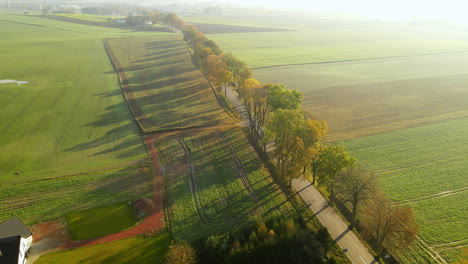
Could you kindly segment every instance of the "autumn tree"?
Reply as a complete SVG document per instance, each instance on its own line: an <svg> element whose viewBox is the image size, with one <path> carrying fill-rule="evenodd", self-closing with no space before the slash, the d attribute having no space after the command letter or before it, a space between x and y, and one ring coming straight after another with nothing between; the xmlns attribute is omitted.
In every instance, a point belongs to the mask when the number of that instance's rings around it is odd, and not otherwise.
<svg viewBox="0 0 468 264"><path fill-rule="evenodd" d="M247 111L246 110L249 123L250 132L254 139L262 143L263 143L264 132L263 128L267 119L268 115L270 111L269 106L267 103L267 91L261 85L257 80L251 78L244 81L244 86L245 88L242 94L242 98Z"/></svg>
<svg viewBox="0 0 468 264"><path fill-rule="evenodd" d="M299 133L304 142L304 146L306 149L305 154L307 159L310 161L318 158L322 145L322 141L326 134L328 130L328 124L323 120L319 120L311 118L306 119L304 124L300 130ZM315 183L316 173L311 169L312 162L306 162L303 167L303 175L310 171L313 179L313 183Z"/></svg>
<svg viewBox="0 0 468 264"><path fill-rule="evenodd" d="M267 121L265 128L269 136L273 140L274 146L273 155L278 173L280 177L289 182L300 175L302 164L299 155L300 150L303 149L303 142L298 136L298 129L304 121L302 113L300 111L292 109L279 109L270 115L272 116Z"/></svg>
<svg viewBox="0 0 468 264"><path fill-rule="evenodd" d="M184 242L177 244L171 244L166 254L164 261L165 264L194 264L198 262L197 257L197 253L195 249L191 247L188 243L184 241Z"/></svg>
<svg viewBox="0 0 468 264"><path fill-rule="evenodd" d="M217 72L217 76L216 77L219 83L223 85L224 85L224 89L225 97L227 97L227 85L232 79L232 73L229 71L225 69L221 69Z"/></svg>
<svg viewBox="0 0 468 264"><path fill-rule="evenodd" d="M390 250L402 251L406 248L416 239L418 232L418 228L416 224L413 212L411 208L407 206L396 205L392 205L391 202L384 198L374 199L367 209L364 223L365 231L365 235L377 244L379 255L382 255L384 247Z"/></svg>
<svg viewBox="0 0 468 264"><path fill-rule="evenodd" d="M227 65L227 69L232 73L233 80L235 80L236 84L237 88L238 87L243 83L243 80L247 79L242 79L243 75L240 73L246 68L246 64L230 53L228 53L224 55L223 60L226 64ZM251 76L252 75L248 76L251 77Z"/></svg>
<svg viewBox="0 0 468 264"><path fill-rule="evenodd" d="M219 55L223 52L222 51L218 46L213 40L207 40L204 44L204 46L211 49L213 53L213 54L218 55Z"/></svg>
<svg viewBox="0 0 468 264"><path fill-rule="evenodd" d="M338 173L336 181L336 188L337 198L347 205L351 206L351 226L355 226L356 217L358 212L364 203L368 202L374 197L376 193L379 193L378 182L378 178L373 174L360 166L349 167Z"/></svg>
<svg viewBox="0 0 468 264"><path fill-rule="evenodd" d="M268 84L264 86L268 93L268 103L272 109L274 111L278 109L298 109L302 102L302 95L299 91L286 89L286 87L282 84Z"/></svg>
<svg viewBox="0 0 468 264"><path fill-rule="evenodd" d="M343 146L337 145L332 145L321 149L319 154L317 163L320 171L319 184L324 185L328 185L330 193L330 199L333 203L334 195L334 186L336 182L336 176L339 172L348 167L355 166L356 162L354 158L348 155L347 151Z"/></svg>

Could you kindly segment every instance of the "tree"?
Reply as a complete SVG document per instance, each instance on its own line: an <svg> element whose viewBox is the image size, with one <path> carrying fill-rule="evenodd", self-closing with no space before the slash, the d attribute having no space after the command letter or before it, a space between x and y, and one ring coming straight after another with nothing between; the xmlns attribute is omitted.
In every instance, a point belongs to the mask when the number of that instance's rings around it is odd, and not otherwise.
<svg viewBox="0 0 468 264"><path fill-rule="evenodd" d="M213 40L209 40L204 43L204 45L209 48L210 48L215 55L219 55L223 52L222 51L218 46Z"/></svg>
<svg viewBox="0 0 468 264"><path fill-rule="evenodd" d="M264 86L268 91L268 103L272 109L274 111L278 109L298 109L302 102L302 95L299 91L286 89L283 84L268 84Z"/></svg>
<svg viewBox="0 0 468 264"><path fill-rule="evenodd" d="M273 113L267 121L265 128L270 138L273 138L274 146L273 154L279 176L290 184L292 179L301 176L302 168L304 161L304 142L299 136L298 132L304 124L304 118L301 111L293 109L279 109Z"/></svg>
<svg viewBox="0 0 468 264"><path fill-rule="evenodd" d="M260 84L257 80L251 78L244 81L244 88L242 95L243 101L246 108L249 121L250 132L254 139L263 143L264 151L266 146L263 141L264 135L264 126L270 111L270 107L267 103L267 97L268 93Z"/></svg>
<svg viewBox="0 0 468 264"><path fill-rule="evenodd" d="M246 66L246 64L230 53L228 53L223 57L223 61L227 64L227 68L232 74L234 80L236 80L236 85L239 87L243 80L240 79L241 72Z"/></svg>
<svg viewBox="0 0 468 264"><path fill-rule="evenodd" d="M317 158L320 152L321 148L321 143L326 134L328 130L328 126L326 122L322 120L311 119L307 119L300 131L300 135L304 142L304 145L307 150L306 153L306 157L309 161ZM306 162L303 167L303 175L308 171L312 172L313 184L315 183L316 174L312 167L309 171L308 168L312 166L312 162Z"/></svg>
<svg viewBox="0 0 468 264"><path fill-rule="evenodd" d="M328 185L330 192L330 201L333 202L334 194L334 187L337 173L338 173L347 167L355 166L355 159L349 155L344 147L339 145L332 145L321 149L318 157L319 169L321 172L319 179L319 184Z"/></svg>
<svg viewBox="0 0 468 264"><path fill-rule="evenodd" d="M351 206L352 215L351 222L351 226L354 227L357 214L362 204L372 199L376 193L379 193L377 177L362 167L357 166L355 167L349 167L338 173L336 181L336 190L337 196L342 202Z"/></svg>
<svg viewBox="0 0 468 264"><path fill-rule="evenodd" d="M219 83L224 84L225 97L227 97L227 93L226 88L227 90L227 85L232 79L232 73L229 71L225 69L220 69L217 74L217 78L219 81Z"/></svg>
<svg viewBox="0 0 468 264"><path fill-rule="evenodd" d="M184 242L177 244L171 244L165 257L164 263L167 264L194 264L198 262L197 259L197 253L195 249L191 247L188 243L184 241Z"/></svg>
<svg viewBox="0 0 468 264"><path fill-rule="evenodd" d="M372 240L377 243L379 256L383 253L383 249L384 245L388 250L403 250L409 246L416 238L418 233L418 228L415 223L415 220L412 209L406 206L393 206L386 198L378 198L369 206L366 212L366 220L364 223L365 231L365 235Z"/></svg>

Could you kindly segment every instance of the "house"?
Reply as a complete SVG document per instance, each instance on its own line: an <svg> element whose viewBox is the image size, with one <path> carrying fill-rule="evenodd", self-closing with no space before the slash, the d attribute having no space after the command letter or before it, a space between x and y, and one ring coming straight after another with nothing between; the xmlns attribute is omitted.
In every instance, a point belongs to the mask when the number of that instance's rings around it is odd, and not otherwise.
<svg viewBox="0 0 468 264"><path fill-rule="evenodd" d="M32 243L32 232L17 218L15 217L5 222L0 224L0 264L26 264L26 253L30 247Z"/></svg>

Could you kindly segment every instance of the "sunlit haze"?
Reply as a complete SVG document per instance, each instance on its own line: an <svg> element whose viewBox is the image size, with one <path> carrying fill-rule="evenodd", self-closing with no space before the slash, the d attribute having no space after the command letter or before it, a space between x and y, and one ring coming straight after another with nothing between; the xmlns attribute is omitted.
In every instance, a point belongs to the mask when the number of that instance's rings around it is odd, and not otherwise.
<svg viewBox="0 0 468 264"><path fill-rule="evenodd" d="M420 0L394 0L390 1L368 0L339 0L317 1L295 0L286 1L282 0L236 0L234 1L227 1L245 4L250 4L267 7L297 9L304 9L322 11L334 11L350 13L376 18L392 20L405 20L421 18L425 19L448 20L457 23L468 24L468 16L466 12L468 6L468 2L461 0L430 1Z"/></svg>

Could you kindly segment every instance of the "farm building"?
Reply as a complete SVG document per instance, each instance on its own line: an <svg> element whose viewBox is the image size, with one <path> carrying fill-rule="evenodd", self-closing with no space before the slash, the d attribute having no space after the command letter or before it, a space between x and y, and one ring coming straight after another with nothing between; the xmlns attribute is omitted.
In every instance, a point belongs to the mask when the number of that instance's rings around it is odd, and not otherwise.
<svg viewBox="0 0 468 264"><path fill-rule="evenodd" d="M17 218L15 217L5 222L0 224L0 263L5 264L26 264L26 253L30 247L32 243L32 232Z"/></svg>
<svg viewBox="0 0 468 264"><path fill-rule="evenodd" d="M119 24L125 24L126 22L126 20L124 19L114 19L114 23Z"/></svg>

